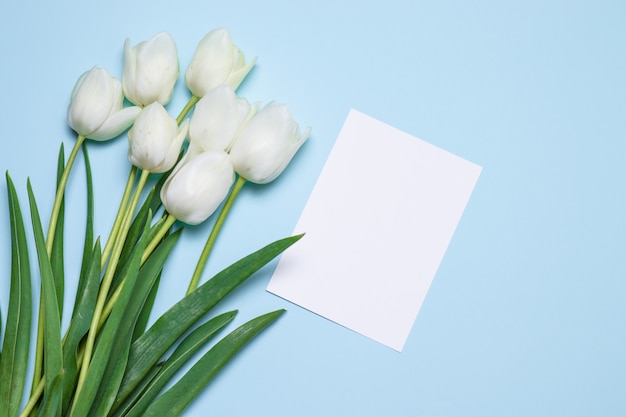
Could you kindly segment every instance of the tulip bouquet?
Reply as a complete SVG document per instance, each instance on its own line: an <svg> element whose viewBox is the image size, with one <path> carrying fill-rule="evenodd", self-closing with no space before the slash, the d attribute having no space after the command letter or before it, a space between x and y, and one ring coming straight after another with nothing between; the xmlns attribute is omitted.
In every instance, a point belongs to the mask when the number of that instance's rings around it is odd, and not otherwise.
<svg viewBox="0 0 626 417"><path fill-rule="evenodd" d="M238 261L201 284L201 275L221 227L237 195L246 182L269 183L280 174L309 135L310 129L301 132L286 106L272 102L262 107L236 95L235 91L256 62L247 62L225 29L212 30L199 44L184 77L192 96L176 119L166 109L180 73L176 44L168 33L160 33L150 40L133 46L126 40L121 81L102 68L94 67L79 78L71 94L67 121L78 137L67 159L62 144L58 160L56 193L46 235L31 185L27 187L33 237L27 238L24 218L14 183L6 173L12 249L9 301L0 356L0 411L3 416L66 416L71 417L178 416L224 366L248 342L281 315L282 309L248 320L215 343L211 340L235 318L236 310L208 318L209 311L231 291L299 239L300 235L277 240ZM89 140L103 141L118 137L127 130L129 174L111 230L103 242L94 231L94 194L88 149ZM86 167L87 211L82 262L77 277L78 286L68 327L62 330L65 272L63 247L66 186L75 160L82 153ZM203 222L219 209L214 226L199 257L185 296L148 327L150 315L166 260L184 229ZM33 303L33 277L39 278L40 292L37 315ZM38 272L31 272L29 257L36 254ZM184 365L189 369L182 377L173 378ZM34 353L32 373L28 366L30 349ZM197 352L201 359L190 365Z"/></svg>

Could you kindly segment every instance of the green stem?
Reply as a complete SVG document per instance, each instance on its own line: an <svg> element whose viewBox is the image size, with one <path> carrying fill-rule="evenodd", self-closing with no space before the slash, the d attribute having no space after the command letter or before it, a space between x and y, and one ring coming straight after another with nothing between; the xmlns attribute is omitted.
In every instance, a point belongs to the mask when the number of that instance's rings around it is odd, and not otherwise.
<svg viewBox="0 0 626 417"><path fill-rule="evenodd" d="M205 245L191 279L187 292L188 295L197 288L200 278L219 233L232 206L236 198L246 181L243 177L239 176L236 181L234 186L230 193L221 210Z"/></svg>
<svg viewBox="0 0 626 417"><path fill-rule="evenodd" d="M152 239L144 251L141 260L141 264L142 266L155 249L176 220L176 218L170 214L168 215L162 222L156 235ZM120 284L109 299L104 308L101 317L98 330L104 325L104 323L110 314L121 292L123 285Z"/></svg>
<svg viewBox="0 0 626 417"><path fill-rule="evenodd" d="M34 385L34 389L29 400L22 411L19 416L21 417L25 417L29 416L36 406L43 393L45 383L44 378L41 378L38 383Z"/></svg>
<svg viewBox="0 0 626 417"><path fill-rule="evenodd" d="M191 96L191 97L176 119L178 125L180 125L181 124L183 120L189 112L200 99L201 98L194 95Z"/></svg>
<svg viewBox="0 0 626 417"><path fill-rule="evenodd" d="M137 168L133 165L130 171L127 182L118 210L117 214L106 244L102 252L101 259L101 266L103 269L112 249L113 244L116 240L116 237L119 231L120 226L124 216L124 213L131 195L132 188L137 172Z"/></svg>
<svg viewBox="0 0 626 417"><path fill-rule="evenodd" d="M46 248L49 257L51 255L59 212L61 207L66 186L69 176L71 170L79 150L86 138L82 135L78 135L77 139L69 156L58 184L50 220L48 227L48 231L46 243Z"/></svg>
<svg viewBox="0 0 626 417"><path fill-rule="evenodd" d="M123 247L139 199L149 175L149 171L142 171L141 176L138 183L129 206L124 214L119 233L115 240L113 251L106 268L105 274L102 280L94 313L87 338L78 382L76 388L76 396L78 396L85 382L97 335L106 301Z"/></svg>

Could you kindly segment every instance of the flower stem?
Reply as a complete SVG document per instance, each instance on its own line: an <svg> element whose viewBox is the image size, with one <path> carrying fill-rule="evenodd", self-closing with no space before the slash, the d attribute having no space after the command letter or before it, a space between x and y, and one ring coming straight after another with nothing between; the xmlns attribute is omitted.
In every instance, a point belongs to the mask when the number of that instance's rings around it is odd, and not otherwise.
<svg viewBox="0 0 626 417"><path fill-rule="evenodd" d="M113 244L119 231L120 226L124 216L124 211L127 206L130 196L137 171L137 167L133 166L130 171L127 182L118 210L117 214L106 244L102 252L101 259L101 266L103 269L112 249Z"/></svg>
<svg viewBox="0 0 626 417"><path fill-rule="evenodd" d="M176 120L178 125L180 125L184 119L193 107L200 99L201 98L194 95L193 94L185 106L181 111Z"/></svg>
<svg viewBox="0 0 626 417"><path fill-rule="evenodd" d="M58 184L50 220L48 227L48 232L46 242L46 248L49 257L51 255L59 212L62 204L64 193L69 176L71 170L79 150L86 138L82 135L78 135L77 139L65 165L64 169Z"/></svg>
<svg viewBox="0 0 626 417"><path fill-rule="evenodd" d="M236 181L234 186L230 193L221 210L205 245L192 276L187 292L188 294L194 291L197 287L201 276L208 259L210 253L214 245L218 235L233 204L236 198L246 181L243 177L239 176Z"/></svg>
<svg viewBox="0 0 626 417"><path fill-rule="evenodd" d="M148 244L142 256L140 263L142 266L155 249L176 220L176 218L170 214L166 218L161 220L161 224L157 233ZM123 285L120 284L114 292L104 307L101 317L98 329L100 329L112 311L115 304L120 295Z"/></svg>
<svg viewBox="0 0 626 417"><path fill-rule="evenodd" d="M41 378L38 383L34 385L34 389L29 400L22 411L19 416L21 417L25 417L29 416L32 411L34 410L42 395L44 390L45 383L44 378Z"/></svg>
<svg viewBox="0 0 626 417"><path fill-rule="evenodd" d="M85 346L85 353L83 357L78 383L76 389L76 395L79 395L86 378L95 343L96 336L100 327L100 322L107 298L128 231L137 206L138 201L149 175L149 171L142 171L136 188L133 194L132 199L123 217L119 232L115 240L112 253L106 268L105 274L102 280L95 308Z"/></svg>

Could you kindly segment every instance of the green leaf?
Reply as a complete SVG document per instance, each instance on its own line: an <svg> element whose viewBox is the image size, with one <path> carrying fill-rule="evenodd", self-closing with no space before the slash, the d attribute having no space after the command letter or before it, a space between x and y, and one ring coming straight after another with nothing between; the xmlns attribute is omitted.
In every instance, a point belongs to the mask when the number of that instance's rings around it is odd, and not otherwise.
<svg viewBox="0 0 626 417"><path fill-rule="evenodd" d="M139 316L132 337L132 343L145 332L157 294L161 278L161 274L159 274L150 291ZM165 217L160 219L151 227L149 237L149 242L152 242L165 220ZM167 233L161 240L160 244L168 235ZM182 228L178 230L181 234L183 229Z"/></svg>
<svg viewBox="0 0 626 417"><path fill-rule="evenodd" d="M132 343L136 340L144 333L150 318L151 313L155 302L162 274L160 272L154 282L146 300L143 306L134 329L131 341Z"/></svg>
<svg viewBox="0 0 626 417"><path fill-rule="evenodd" d="M276 241L245 257L222 271L179 301L158 319L151 328L132 344L126 373L118 397L124 399L136 386L165 353L185 332L214 306L240 284L302 237L301 234Z"/></svg>
<svg viewBox="0 0 626 417"><path fill-rule="evenodd" d="M147 242L147 238L141 238L132 256L127 275L121 284L122 288L110 314L98 336L93 355L90 361L85 380L73 405L73 415L80 416L87 416L95 402L101 399L95 396L102 391L108 391L116 382L104 378L108 365L115 366L110 360L112 356L118 354L116 344L126 342L120 339L120 329L125 317L127 307L132 298L142 254ZM143 229L146 237L150 219L148 218ZM110 400L114 400L117 389Z"/></svg>
<svg viewBox="0 0 626 417"><path fill-rule="evenodd" d="M193 400L242 347L280 316L285 310L278 310L258 317L244 324L225 337L214 346L175 384L153 402L142 415L142 417L178 417Z"/></svg>
<svg viewBox="0 0 626 417"><path fill-rule="evenodd" d="M173 168L166 173L162 174L153 188L152 198L150 202L150 208L154 214L158 209L162 206L162 202L160 196L160 192L163 186L173 169Z"/></svg>
<svg viewBox="0 0 626 417"><path fill-rule="evenodd" d="M86 143L83 143L82 147L85 163L86 187L87 202L85 232L81 270L77 290L77 297L81 296L85 286L87 284L84 280L87 275L87 271L90 267L92 260L92 251L94 247L94 198L92 174L90 160ZM79 303L75 301L74 310L76 310ZM76 311L74 311L72 317L76 317Z"/></svg>
<svg viewBox="0 0 626 417"><path fill-rule="evenodd" d="M56 291L52 269L46 248L45 240L37 206L30 182L28 182L28 192L31 212L31 216L41 278L44 324L43 322L44 348L44 369L45 381L44 392L50 391L57 375L61 373L63 365L62 361L63 359L61 339L59 308L57 302Z"/></svg>
<svg viewBox="0 0 626 417"><path fill-rule="evenodd" d="M17 415L23 394L27 368L32 316L32 294L28 251L23 219L15 187L7 172L6 176L7 182L11 232L11 281L7 319L0 362L0 408L8 417L12 417Z"/></svg>
<svg viewBox="0 0 626 417"><path fill-rule="evenodd" d="M44 397L43 401L42 406L38 415L40 417L54 417L58 415L60 405L63 391L62 389L63 379L64 375L62 370L62 372L54 378L52 385L50 390L46 391Z"/></svg>
<svg viewBox="0 0 626 417"><path fill-rule="evenodd" d="M52 248L50 255L50 261L53 273L54 281L60 318L62 316L64 300L64 259L63 255L64 249L64 228L65 206L65 196L62 199L55 229L54 238ZM64 147L62 142L58 157L57 176L57 187L59 186L65 166L64 157Z"/></svg>
<svg viewBox="0 0 626 417"><path fill-rule="evenodd" d="M133 291L126 308L121 319L102 380L106 382L100 384L96 398L90 412L90 416L106 416L116 397L125 370L133 332L138 318L149 293L174 245L180 235L180 231L172 234L159 245L155 251L146 261L137 274L132 285ZM146 243L140 243L147 239L142 238L137 248L138 258L142 256ZM126 286L130 279L132 283L132 276L128 275L122 285ZM133 272L131 267L129 274Z"/></svg>
<svg viewBox="0 0 626 417"><path fill-rule="evenodd" d="M196 329L185 338L172 354L163 364L158 367L159 371L156 375L148 375L149 383L134 392L119 408L115 406L116 413L112 417L139 417L159 393L172 378L193 356L197 351L216 335L216 333L230 323L236 315L237 311L232 311L222 314L212 319Z"/></svg>
<svg viewBox="0 0 626 417"><path fill-rule="evenodd" d="M80 280L83 284L81 289L77 294L72 318L64 340L63 349L63 360L65 371L62 406L63 413L67 410L72 397L73 397L79 370L78 365L78 350L80 342L87 333L89 329L94 312L100 283L101 249L99 238L97 239L94 249L89 251L91 254L91 260L85 271L82 272Z"/></svg>
<svg viewBox="0 0 626 417"><path fill-rule="evenodd" d="M148 388L152 382L158 375L161 369L166 362L164 361L158 363L152 368L150 370L131 394L126 400L126 401L117 408L112 410L108 417L126 417L126 414L132 406L142 395Z"/></svg>

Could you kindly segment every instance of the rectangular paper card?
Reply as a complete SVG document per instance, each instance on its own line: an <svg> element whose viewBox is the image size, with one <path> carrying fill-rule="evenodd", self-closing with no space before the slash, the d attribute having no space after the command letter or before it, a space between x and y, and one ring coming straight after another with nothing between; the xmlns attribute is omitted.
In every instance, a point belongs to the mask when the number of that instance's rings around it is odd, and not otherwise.
<svg viewBox="0 0 626 417"><path fill-rule="evenodd" d="M481 167L403 132L355 110L351 110L296 227L295 233L307 233L302 239L282 255L267 290L276 295L398 351L402 350L425 297L479 176Z"/></svg>

